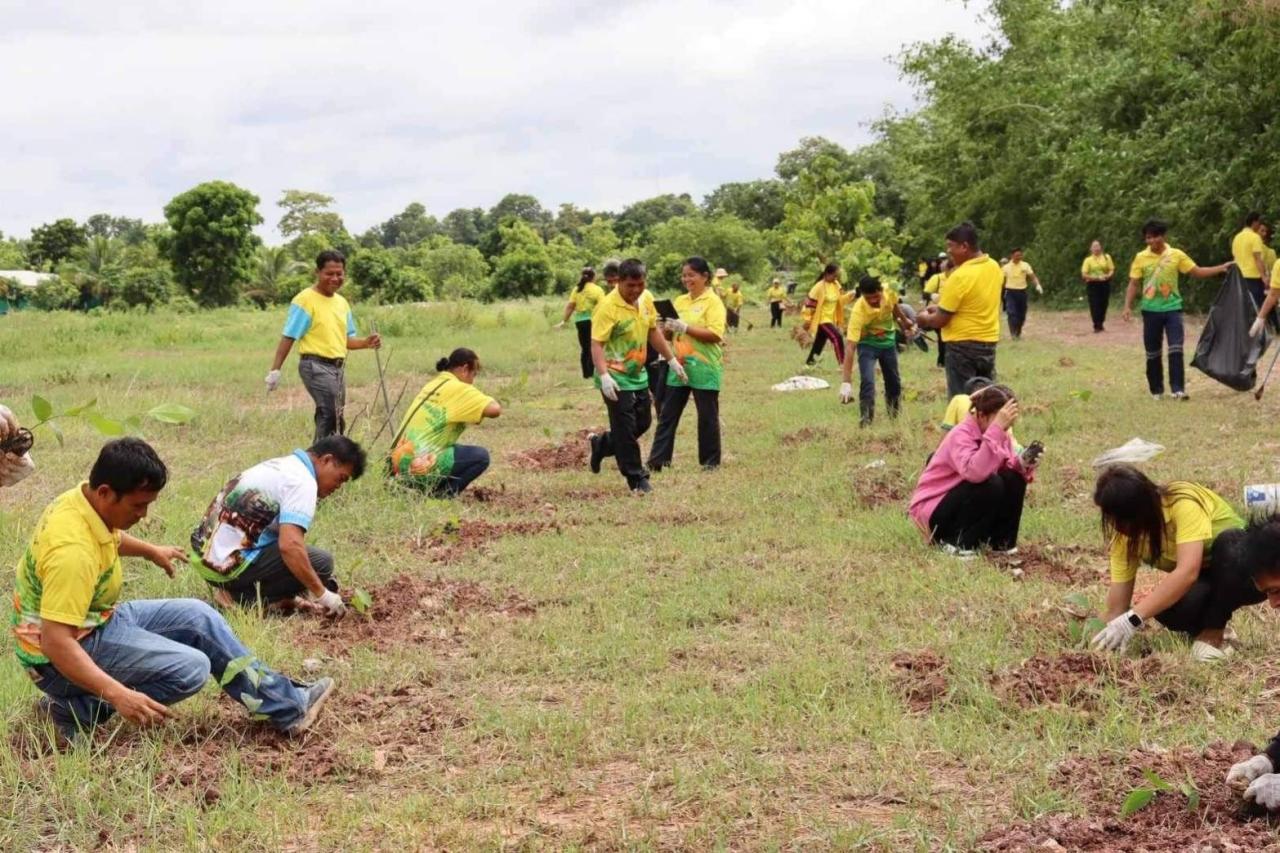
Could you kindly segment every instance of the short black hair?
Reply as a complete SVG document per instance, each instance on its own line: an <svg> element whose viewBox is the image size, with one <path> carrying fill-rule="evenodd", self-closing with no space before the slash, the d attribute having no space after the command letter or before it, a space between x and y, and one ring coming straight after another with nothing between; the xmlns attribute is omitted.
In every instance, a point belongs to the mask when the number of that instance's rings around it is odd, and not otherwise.
<svg viewBox="0 0 1280 853"><path fill-rule="evenodd" d="M637 258L628 258L619 264L618 274L621 279L644 279L647 274L647 269L643 261Z"/></svg>
<svg viewBox="0 0 1280 853"><path fill-rule="evenodd" d="M952 242L967 245L976 250L980 248L979 243L979 236L976 227L970 222L966 221L954 227L946 233L945 239Z"/></svg>
<svg viewBox="0 0 1280 853"><path fill-rule="evenodd" d="M167 484L167 468L153 448L144 440L134 437L124 437L108 441L102 448L90 472L89 483L93 490L105 484L120 496L138 491L159 492Z"/></svg>
<svg viewBox="0 0 1280 853"><path fill-rule="evenodd" d="M684 261L682 265L690 267L695 272L701 275L710 277L712 271L709 262L704 258L700 256L691 256Z"/></svg>
<svg viewBox="0 0 1280 853"><path fill-rule="evenodd" d="M1141 232L1143 237L1156 236L1162 236L1166 234L1168 230L1167 222L1153 218L1148 220L1143 224Z"/></svg>
<svg viewBox="0 0 1280 853"><path fill-rule="evenodd" d="M603 266L602 274L605 278L616 277L619 275L619 269L621 262L617 259L607 259Z"/></svg>
<svg viewBox="0 0 1280 853"><path fill-rule="evenodd" d="M860 279L857 290L859 294L872 294L883 290L881 281L877 278L872 276L865 276Z"/></svg>
<svg viewBox="0 0 1280 853"><path fill-rule="evenodd" d="M341 463L352 467L352 480L359 479L364 473L366 462L366 452L358 443L346 436L336 434L320 439L308 448L307 452L315 457L332 456Z"/></svg>
<svg viewBox="0 0 1280 853"><path fill-rule="evenodd" d="M1257 211L1250 211L1245 218L1245 226L1250 227L1262 220L1262 214Z"/></svg>
<svg viewBox="0 0 1280 853"><path fill-rule="evenodd" d="M329 249L321 252L317 255L316 262L316 270L320 272L329 262L334 262L342 264L345 269L346 260L345 255L340 251L333 249Z"/></svg>
<svg viewBox="0 0 1280 853"><path fill-rule="evenodd" d="M1259 579L1280 575L1280 514L1252 518L1247 525L1243 553L1244 564L1249 567L1252 578Z"/></svg>
<svg viewBox="0 0 1280 853"><path fill-rule="evenodd" d="M1023 249L1020 247L1016 247L1010 250L1010 255L1017 253L1023 252Z"/></svg>

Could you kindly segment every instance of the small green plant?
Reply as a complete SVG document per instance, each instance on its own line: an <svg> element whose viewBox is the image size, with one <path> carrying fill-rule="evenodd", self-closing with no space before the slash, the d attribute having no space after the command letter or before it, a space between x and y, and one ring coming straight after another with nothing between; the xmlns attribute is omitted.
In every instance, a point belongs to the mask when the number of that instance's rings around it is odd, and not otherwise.
<svg viewBox="0 0 1280 853"><path fill-rule="evenodd" d="M1143 775L1148 784L1131 790L1124 799L1120 811L1120 818L1127 818L1150 805L1159 794L1177 791L1186 798L1188 811L1194 813L1200 808L1200 794L1189 774L1186 781L1176 787L1159 776L1154 771L1143 769Z"/></svg>
<svg viewBox="0 0 1280 853"><path fill-rule="evenodd" d="M1069 636L1073 645L1084 645L1100 631L1105 627L1105 623L1093 613L1091 605L1087 597L1082 593L1077 592L1066 597L1061 609L1071 617L1071 621L1068 627Z"/></svg>
<svg viewBox="0 0 1280 853"><path fill-rule="evenodd" d="M57 412L50 400L38 395L32 395L31 406L37 420L32 429L46 427L52 432L60 447L64 445L64 435L59 425L54 421L71 418L81 418L101 434L112 437L141 432L143 415L134 414L121 420L109 418L96 409L97 399ZM168 403L159 405L146 412L145 416L162 423L180 425L188 423L196 417L195 411L179 404Z"/></svg>
<svg viewBox="0 0 1280 853"><path fill-rule="evenodd" d="M373 598L371 594L362 588L358 587L354 589L351 600L351 605L356 612L367 617L370 615L373 604Z"/></svg>

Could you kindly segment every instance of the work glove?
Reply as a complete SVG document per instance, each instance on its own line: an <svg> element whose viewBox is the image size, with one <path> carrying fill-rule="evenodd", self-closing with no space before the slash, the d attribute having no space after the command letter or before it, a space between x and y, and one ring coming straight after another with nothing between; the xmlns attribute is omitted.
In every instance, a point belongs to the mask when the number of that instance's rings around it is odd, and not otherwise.
<svg viewBox="0 0 1280 853"><path fill-rule="evenodd" d="M601 392L606 399L616 402L618 398L619 386L610 373L605 373L600 379L600 388Z"/></svg>
<svg viewBox="0 0 1280 853"><path fill-rule="evenodd" d="M556 324L555 324L554 328L561 329L565 328L566 324L565 320L562 320Z"/></svg>
<svg viewBox="0 0 1280 853"><path fill-rule="evenodd" d="M843 382L840 387L839 396L840 402L843 404L847 404L851 402L853 398L853 388L851 382Z"/></svg>
<svg viewBox="0 0 1280 853"><path fill-rule="evenodd" d="M1251 338L1255 338L1262 334L1265 326L1265 321L1263 317L1257 317L1249 330L1249 334Z"/></svg>
<svg viewBox="0 0 1280 853"><path fill-rule="evenodd" d="M328 589L327 589L319 596L311 596L311 600L320 607L321 607L326 615L336 617L344 615L345 611L345 605L338 593Z"/></svg>
<svg viewBox="0 0 1280 853"><path fill-rule="evenodd" d="M281 376L281 372L277 368L269 371L265 378L265 383L268 392L275 391L279 384Z"/></svg>
<svg viewBox="0 0 1280 853"><path fill-rule="evenodd" d="M1244 799L1253 801L1270 811L1280 808L1280 774L1268 773L1260 776L1251 782L1244 794Z"/></svg>
<svg viewBox="0 0 1280 853"><path fill-rule="evenodd" d="M688 328L688 323L677 318L675 319L663 319L662 324L663 330L674 335L682 335L686 333Z"/></svg>
<svg viewBox="0 0 1280 853"><path fill-rule="evenodd" d="M0 454L0 487L10 487L21 481L35 471L35 465L28 454L19 455L12 453Z"/></svg>
<svg viewBox="0 0 1280 853"><path fill-rule="evenodd" d="M16 432L19 428L19 424L16 418L10 409L0 403L0 439L6 438L10 435Z"/></svg>
<svg viewBox="0 0 1280 853"><path fill-rule="evenodd" d="M1130 616L1135 612L1131 609L1108 622L1106 626L1093 637L1090 645L1094 650L1119 652L1123 653L1139 629L1134 627L1130 621Z"/></svg>
<svg viewBox="0 0 1280 853"><path fill-rule="evenodd" d="M1226 778L1226 783L1229 787L1244 789L1255 780L1266 774L1272 774L1274 769L1271 759L1265 754L1258 754L1244 761L1234 764L1230 769Z"/></svg>
<svg viewBox="0 0 1280 853"><path fill-rule="evenodd" d="M668 359L668 363L670 370L674 372L681 382L688 383L688 376L683 366L675 355Z"/></svg>
<svg viewBox="0 0 1280 853"><path fill-rule="evenodd" d="M1036 287L1036 291L1038 295L1043 295L1043 289L1041 285L1037 283L1035 286Z"/></svg>

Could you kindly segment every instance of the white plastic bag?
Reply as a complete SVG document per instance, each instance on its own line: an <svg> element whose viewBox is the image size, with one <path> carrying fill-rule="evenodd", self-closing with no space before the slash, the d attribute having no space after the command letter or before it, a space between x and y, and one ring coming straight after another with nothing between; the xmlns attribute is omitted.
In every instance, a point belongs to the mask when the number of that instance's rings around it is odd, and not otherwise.
<svg viewBox="0 0 1280 853"><path fill-rule="evenodd" d="M802 375L792 377L772 386L772 390L787 392L792 391L821 390L830 389L829 383L816 377Z"/></svg>
<svg viewBox="0 0 1280 853"><path fill-rule="evenodd" d="M1138 463L1147 461L1165 451L1164 446L1146 441L1136 436L1124 445L1106 451L1092 461L1093 467L1098 468L1117 463Z"/></svg>

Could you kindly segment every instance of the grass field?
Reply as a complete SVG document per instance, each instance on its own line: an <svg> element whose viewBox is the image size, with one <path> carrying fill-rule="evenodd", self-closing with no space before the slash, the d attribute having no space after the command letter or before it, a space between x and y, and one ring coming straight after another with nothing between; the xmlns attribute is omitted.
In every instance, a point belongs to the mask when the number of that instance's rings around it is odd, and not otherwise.
<svg viewBox="0 0 1280 853"><path fill-rule="evenodd" d="M1256 607L1236 619L1244 650L1228 667L1195 666L1176 636L1150 631L1129 663L1098 664L1072 647L1074 594L1101 606L1105 560L1091 495L1093 456L1138 435L1169 448L1146 468L1155 478L1204 481L1238 504L1243 483L1280 481L1279 391L1257 403L1190 372L1191 403L1155 402L1146 395L1139 332L1114 318L1106 335L1090 335L1084 314L1032 312L1024 341L1001 344L998 369L1024 400L1018 437L1043 440L1048 451L1024 518L1020 563L960 562L923 548L903 509L947 401L932 355L903 354L906 401L901 419L858 430L856 406L837 405L838 375L828 356L817 372L833 383L830 392L777 394L768 386L801 370L802 352L756 308L745 312L756 328L731 338L722 404L726 458L720 471L697 468L691 411L680 434L674 469L656 476L651 497L630 498L617 471L556 466L582 457L580 431L604 423L599 396L577 377L573 333L551 331L558 303L368 309L386 338L392 396L408 383L404 406L454 345L476 348L485 366L477 385L503 402L504 416L466 433L495 456L478 498L439 503L388 491L375 471L323 504L309 542L335 551L340 579L373 594L373 614L336 625L235 613L236 629L268 663L300 676L306 659L340 686L321 723L302 744L280 743L212 687L179 708L176 722L148 733L110 723L93 744L62 755L41 748L27 717L35 692L10 654L0 664L0 848L313 850L412 849L971 849L983 843L1036 846L1055 825L1082 838L1091 821L1116 850L1127 832L1165 850L1227 832L1277 840L1256 824L1234 824L1220 781L1232 754L1214 741L1265 740L1276 726L1278 619ZM165 401L186 404L200 414L188 427L147 424L145 432L171 467L171 483L137 533L180 545L226 477L307 442L313 410L289 360L282 389L268 397L261 383L282 321L278 313L219 311L196 315L13 315L0 319L5 400L28 422L33 392L66 407L96 397L104 414L121 418ZM0 564L14 566L44 504L84 477L102 439L84 425L68 423L66 449L38 433L36 476L0 494ZM1167 793L1129 822L1108 826L1146 768L1176 784L1193 777L1203 804L1190 813L1181 793ZM205 595L190 571L171 581L148 563L126 563L126 597ZM349 366L350 410L372 403L377 385L372 353L355 352ZM377 419L364 415L353 436L371 439Z"/></svg>

